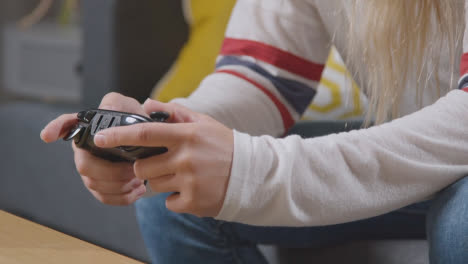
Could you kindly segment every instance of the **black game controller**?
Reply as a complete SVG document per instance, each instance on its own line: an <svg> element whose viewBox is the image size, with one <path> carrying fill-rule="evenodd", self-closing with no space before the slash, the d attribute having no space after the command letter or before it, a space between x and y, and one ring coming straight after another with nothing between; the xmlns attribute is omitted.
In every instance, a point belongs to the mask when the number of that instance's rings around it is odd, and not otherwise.
<svg viewBox="0 0 468 264"><path fill-rule="evenodd" d="M112 127L125 126L141 123L150 122L164 122L169 118L169 114L164 112L154 112L150 114L151 119L140 115L129 113L98 109L92 109L79 112L77 116L80 121L63 140L69 141L73 139L77 147L84 149L97 156L104 159L115 162L120 162L124 161L131 162L140 159L167 152L167 148L163 147L150 147L128 146L122 146L114 148L100 148L94 145L94 136L101 130Z"/></svg>

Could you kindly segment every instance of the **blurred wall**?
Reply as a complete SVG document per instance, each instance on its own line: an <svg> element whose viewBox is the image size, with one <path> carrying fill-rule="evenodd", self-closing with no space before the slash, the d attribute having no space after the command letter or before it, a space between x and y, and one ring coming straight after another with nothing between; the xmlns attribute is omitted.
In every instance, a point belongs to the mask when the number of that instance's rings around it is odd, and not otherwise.
<svg viewBox="0 0 468 264"><path fill-rule="evenodd" d="M17 0L13 1L0 1L0 30L1 28L0 40L0 91L3 90L4 79L3 74L3 67L5 66L3 62L3 53L4 43L3 28L6 23L16 20L28 12L28 10L31 10L37 2L37 0Z"/></svg>
<svg viewBox="0 0 468 264"><path fill-rule="evenodd" d="M83 59L83 102L86 107L94 107L99 104L100 100L104 94L110 91L116 91L143 101L150 96L151 90L158 81L169 69L187 38L188 28L183 17L181 1L170 0L166 1L148 0L129 1L125 0L82 0L82 24L84 28Z"/></svg>
<svg viewBox="0 0 468 264"><path fill-rule="evenodd" d="M24 16L31 12L38 3L38 0L4 0L0 2L0 32L1 30L0 39L0 93L3 89L2 85L4 84L3 71L3 67L5 66L3 62L3 51L4 43L3 28L5 24L9 23L13 23L17 21ZM58 10L58 4L55 4L52 11ZM52 15L49 13L49 17ZM0 97L2 97L1 92Z"/></svg>

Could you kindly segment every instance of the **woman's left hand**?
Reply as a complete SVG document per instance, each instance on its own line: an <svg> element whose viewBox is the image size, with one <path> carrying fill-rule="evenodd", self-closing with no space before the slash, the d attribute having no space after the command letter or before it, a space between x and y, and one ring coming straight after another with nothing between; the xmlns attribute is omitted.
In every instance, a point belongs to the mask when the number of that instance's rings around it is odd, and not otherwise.
<svg viewBox="0 0 468 264"><path fill-rule="evenodd" d="M204 217L213 217L219 214L222 207L227 189L233 157L233 131L208 116L194 112L177 104L170 103L166 104L151 100L147 100L143 106L147 113L159 111L169 112L170 116L168 123L146 123L107 129L98 133L95 138L95 144L100 147L109 148L120 146L141 146L156 147L163 146L168 148L168 152L163 154L139 160L134 163L134 170L136 177L147 181L153 191L164 193L173 192L166 200L166 205L169 210L179 213L187 213Z"/></svg>

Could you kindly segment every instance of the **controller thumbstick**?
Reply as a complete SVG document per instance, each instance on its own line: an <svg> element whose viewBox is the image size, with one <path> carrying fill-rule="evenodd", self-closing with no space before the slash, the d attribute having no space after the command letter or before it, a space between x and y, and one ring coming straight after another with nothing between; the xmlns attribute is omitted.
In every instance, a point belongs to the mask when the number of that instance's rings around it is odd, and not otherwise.
<svg viewBox="0 0 468 264"><path fill-rule="evenodd" d="M160 122L165 122L168 118L169 120L170 114L166 112L153 112L149 114L151 115L150 116L153 121Z"/></svg>

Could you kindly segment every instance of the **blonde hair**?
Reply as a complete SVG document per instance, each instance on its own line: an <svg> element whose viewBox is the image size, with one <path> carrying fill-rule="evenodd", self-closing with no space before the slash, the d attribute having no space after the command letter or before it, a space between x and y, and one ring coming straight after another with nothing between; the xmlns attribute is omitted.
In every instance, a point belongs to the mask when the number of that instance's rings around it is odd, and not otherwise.
<svg viewBox="0 0 468 264"><path fill-rule="evenodd" d="M54 0L40 0L40 1L33 11L29 14L20 20L19 25L22 28L28 28L35 24L37 24L40 20L44 18L47 13L51 8L54 2Z"/></svg>
<svg viewBox="0 0 468 264"><path fill-rule="evenodd" d="M355 77L365 81L364 86L365 91L369 98L369 114L367 120L374 118L376 123L381 123L393 118L399 117L399 104L405 88L409 85L414 86L420 102L422 93L427 87L427 81L431 78L435 78L440 93L438 70L441 57L441 50L448 45L452 68L451 73L455 70L455 59L456 47L460 42L464 27L464 1L456 0L355 0L351 13L351 18L348 51L348 63L356 70Z"/></svg>
<svg viewBox="0 0 468 264"><path fill-rule="evenodd" d="M47 14L53 6L55 0L40 0L38 4L32 12L26 16L21 19L18 24L21 29L27 29L40 22ZM68 24L70 21L71 12L78 7L78 0L64 0L62 4L61 12L59 22L62 24Z"/></svg>

